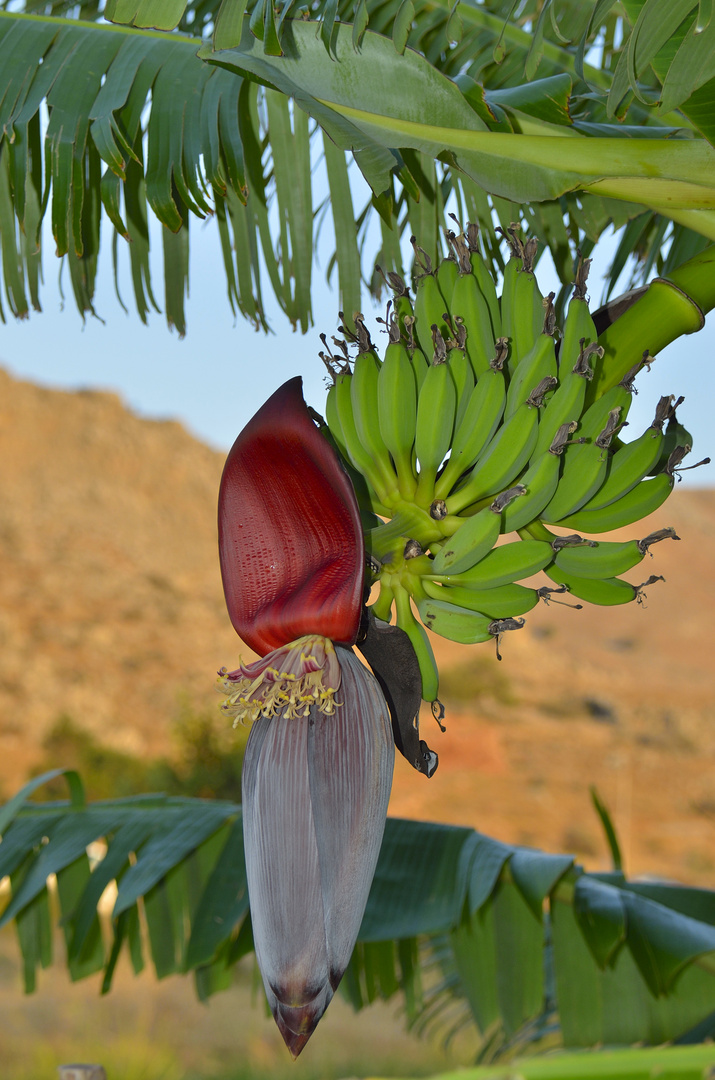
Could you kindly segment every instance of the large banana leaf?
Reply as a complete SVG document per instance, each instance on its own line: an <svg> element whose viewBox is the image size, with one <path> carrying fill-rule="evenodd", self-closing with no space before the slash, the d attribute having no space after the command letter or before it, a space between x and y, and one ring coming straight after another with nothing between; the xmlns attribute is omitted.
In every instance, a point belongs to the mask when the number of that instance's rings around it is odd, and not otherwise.
<svg viewBox="0 0 715 1080"><path fill-rule="evenodd" d="M701 1080L712 1072L715 1052L711 1046L672 1047L666 1046L657 1048L635 1048L599 1051L591 1054L578 1052L537 1055L510 1061L506 1072L503 1064L461 1069L434 1077L431 1080L653 1080L656 1076L673 1080Z"/></svg>
<svg viewBox="0 0 715 1080"><path fill-rule="evenodd" d="M307 8L265 0L172 0L111 0L103 10L95 3L11 3L0 3L0 235L4 289L10 312L22 316L39 303L41 221L48 206L57 253L67 258L76 301L81 311L92 311L103 212L128 244L136 306L142 320L156 303L149 273L148 212L162 221L166 319L184 333L190 218L214 214L220 232L229 303L258 326L263 326L262 275L293 325L309 327L312 248L324 211L332 211L342 307L349 314L360 306L360 270L374 290L381 286L371 267L402 269L399 238L407 230L416 232L434 258L440 252L439 209L453 193L459 213L481 222L485 254L496 271L502 266L491 219L494 210L504 224L518 215L521 202L530 227L548 244L564 281L570 280L576 246L586 254L607 225L633 224L617 259L635 248L643 273L663 272L715 235L707 79L715 75L715 61L705 44L711 32L691 3L676 32L696 38L697 63L675 62L680 112L662 118L651 106L669 69L668 48L648 28L661 22L657 0L625 4L628 20L610 3L575 4L572 0L521 3L517 22L507 2L463 0L458 8L444 0L320 0ZM317 199L311 177L318 148L306 112L331 136L325 152L327 199ZM362 205L355 206L347 165L351 155L366 180ZM379 251L367 226L372 213L380 214ZM595 41L602 42L599 65L583 61ZM613 83L620 94L615 125L606 113L614 101ZM40 122L43 102L49 107L49 123ZM200 40L213 31L213 48Z"/></svg>
<svg viewBox="0 0 715 1080"><path fill-rule="evenodd" d="M715 893L672 885L630 883L621 875L585 874L572 857L506 845L466 828L389 818L376 874L355 951L342 986L357 1009L377 998L402 994L412 1023L454 1025L467 1020L490 1039L490 1053L531 1040L560 1025L563 1045L654 1043L712 1035L715 1006ZM192 970L202 998L230 984L232 965L252 949L239 805L157 796L85 804L79 779L70 773L72 799L57 804L28 803L27 797L58 769L30 784L0 811L0 875L11 882L0 924L16 921L27 992L35 988L37 969L52 963L53 930L48 878L55 874L68 970L73 980L103 969L103 990L108 992L119 953L126 944L136 972L149 954L159 977ZM100 922L109 923L108 946L103 941Z"/></svg>

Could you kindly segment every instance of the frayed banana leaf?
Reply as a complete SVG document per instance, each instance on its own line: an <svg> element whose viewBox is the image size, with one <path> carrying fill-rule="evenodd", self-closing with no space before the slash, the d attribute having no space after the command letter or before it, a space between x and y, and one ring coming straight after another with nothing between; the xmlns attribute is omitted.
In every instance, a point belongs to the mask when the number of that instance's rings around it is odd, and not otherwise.
<svg viewBox="0 0 715 1080"><path fill-rule="evenodd" d="M320 122L331 141L326 170L336 239L335 258L345 311L360 307L361 275L375 294L383 281L371 271L377 256L386 269L402 270L399 240L407 230L438 256L443 244L436 227L442 203L451 193L491 233L493 205L507 222L521 213L549 247L564 282L570 281L576 248L595 242L604 229L650 214L637 248L639 275L659 271L715 233L709 147L696 133L712 122L711 24L691 23L697 87L681 104L683 127L667 122L628 91L624 124L612 124L605 113L614 70L628 53L630 25L611 5L527 0L511 23L496 3L425 1L406 6L391 0L324 0L311 8L317 26L291 20L292 5L196 0L115 0L103 12L122 26L100 25L97 3L39 5L30 0L21 8L0 2L0 233L5 296L11 313L22 316L39 303L41 221L47 207L58 252L68 258L71 284L79 311L92 313L103 211L128 246L136 308L143 321L156 303L149 271L148 209L164 224L164 304L168 323L184 333L191 217L216 214L230 305L259 327L265 326L260 264L284 313L304 330L311 324L310 273L318 226L311 188L311 143L305 110ZM372 202L356 217L345 176L345 152L350 151L373 193ZM652 101L663 75L663 48L653 56L645 86ZM377 210L381 218L380 251L368 249L369 217ZM603 40L601 68L584 64L585 49ZM484 252L496 273L504 260L490 234ZM246 85L236 69L276 88L276 96ZM39 110L45 100L52 110L43 140ZM654 0L643 6L633 1L625 10L642 9L654 24ZM354 88L350 96L335 92L348 72ZM206 45L199 61L200 36L212 33L215 53ZM114 239L115 280L122 246ZM479 192L480 213L465 191ZM234 71L215 70L216 57ZM679 74L679 95L689 89Z"/></svg>
<svg viewBox="0 0 715 1080"><path fill-rule="evenodd" d="M436 1027L447 1033L465 1021L474 1026L494 1053L526 1045L548 1033L566 1046L697 1041L713 1033L715 1008L715 892L667 884L629 882L622 874L587 874L571 857L507 845L466 828L389 818L359 938L341 987L356 1009L377 999L403 998L409 1022L419 1029ZM0 923L16 922L26 991L35 990L38 970L52 964L55 911L48 893L57 890L69 974L74 980L103 969L103 992L109 991L119 953L127 948L135 971L143 968L145 947L158 977L192 971L202 998L230 984L233 964L254 949L247 894L240 806L231 803L153 796L85 804L79 778L70 772L71 801L47 804L26 801L57 770L32 782L0 810L0 877L9 878L10 892Z"/></svg>

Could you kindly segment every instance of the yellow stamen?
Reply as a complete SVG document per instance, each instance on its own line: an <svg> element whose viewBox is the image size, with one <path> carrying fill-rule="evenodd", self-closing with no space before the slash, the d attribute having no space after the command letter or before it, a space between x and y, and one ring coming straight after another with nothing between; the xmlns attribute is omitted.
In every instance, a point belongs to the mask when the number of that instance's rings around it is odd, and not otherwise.
<svg viewBox="0 0 715 1080"><path fill-rule="evenodd" d="M236 671L229 673L223 667L219 673L217 690L228 694L220 708L225 714L234 718L234 728L240 723L251 723L260 717L273 717L280 712L288 719L307 717L314 706L325 715L334 715L336 707L335 694L341 683L340 668L332 641L317 635L309 635L289 644L248 665L241 665Z"/></svg>

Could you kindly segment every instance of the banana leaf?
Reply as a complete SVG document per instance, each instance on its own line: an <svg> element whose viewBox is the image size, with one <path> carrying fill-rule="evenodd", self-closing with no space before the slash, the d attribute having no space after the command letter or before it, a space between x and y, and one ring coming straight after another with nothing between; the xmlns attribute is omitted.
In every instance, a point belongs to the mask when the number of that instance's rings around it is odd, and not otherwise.
<svg viewBox="0 0 715 1080"><path fill-rule="evenodd" d="M667 884L630 882L621 874L586 874L573 857L505 844L467 828L388 818L383 845L355 951L343 981L343 991L357 1009L378 998L402 997L410 1021L419 1029L470 1023L497 1053L528 1045L550 1031L567 1047L701 1041L715 1029L715 892ZM42 783L63 771L56 770L32 782L1 809L0 875L9 877L10 891L0 924L15 922L27 993L37 988L38 971L54 961L52 919L59 917L65 941L65 961L72 980L103 969L103 992L109 991L119 952L126 947L136 972L144 963L139 927L142 912L148 931L147 946L157 977L192 972L202 999L230 984L232 967L252 949L239 804L158 795L85 804L77 774L66 773L73 798L52 804L30 801ZM48 900L56 889L60 910Z"/></svg>
<svg viewBox="0 0 715 1080"><path fill-rule="evenodd" d="M107 25L93 0L74 5L0 2L0 236L3 283L8 309L20 318L40 303L42 218L47 208L58 253L68 260L75 301L82 313L93 313L102 211L129 246L136 308L143 321L156 304L149 271L148 212L163 222L165 318L184 334L191 219L213 215L219 226L229 304L259 327L265 327L261 277L266 277L288 319L304 331L311 325L310 276L320 218L311 175L320 137L330 143L320 184L328 190L335 237L334 258L346 311L359 308L362 288L378 293L382 280L372 272L376 258L402 273L399 236L423 230L433 167L414 173L407 161L411 151L436 158L440 191L466 210L479 198L482 227L490 233L492 209L504 199L549 246L564 283L570 281L576 249L586 250L612 223L617 229L644 214L633 266L636 279L674 265L715 235L710 142L715 62L707 44L714 32L693 4L679 29L686 58L676 61L647 29L660 21L655 1L626 3L627 18L611 4L526 0L514 22L502 3L463 0L458 9L441 0L420 0L407 6L384 0L364 0L355 16L353 0L321 0L310 9L317 26L290 18L293 5L210 0L115 0L102 11L118 25ZM608 115L609 95L622 60L631 80L614 124ZM346 163L353 160L372 192L362 213L354 213L356 179L346 184ZM679 111L652 108L672 63ZM496 274L504 259L490 236L484 236L485 254ZM640 20L634 66L626 64L633 23ZM376 211L382 216L378 250L367 221ZM248 78L272 87L297 105L284 105ZM46 130L39 121L43 100L52 108ZM599 64L589 45L604 41ZM324 131L308 123L301 109L315 118Z"/></svg>

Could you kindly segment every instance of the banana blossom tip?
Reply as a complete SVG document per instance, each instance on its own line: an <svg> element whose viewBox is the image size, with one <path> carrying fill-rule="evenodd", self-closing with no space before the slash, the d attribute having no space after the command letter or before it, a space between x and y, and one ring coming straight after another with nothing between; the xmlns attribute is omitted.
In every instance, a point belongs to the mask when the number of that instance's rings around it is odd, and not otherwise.
<svg viewBox="0 0 715 1080"><path fill-rule="evenodd" d="M315 701L293 712L289 704L263 711L250 730L243 770L244 844L256 954L271 1012L292 1055L297 1058L325 1011L348 964L360 928L382 841L392 780L394 748L389 711L376 679L349 648L339 647L334 652L340 672L340 688L329 713Z"/></svg>

